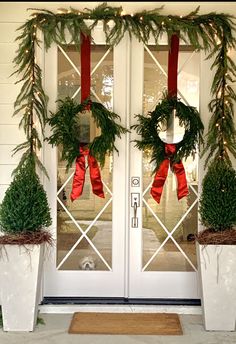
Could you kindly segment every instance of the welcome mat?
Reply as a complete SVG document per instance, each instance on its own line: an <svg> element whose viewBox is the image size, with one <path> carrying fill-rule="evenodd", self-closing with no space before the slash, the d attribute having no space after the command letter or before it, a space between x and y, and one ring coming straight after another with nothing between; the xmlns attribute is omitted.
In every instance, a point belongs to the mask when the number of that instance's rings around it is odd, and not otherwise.
<svg viewBox="0 0 236 344"><path fill-rule="evenodd" d="M68 333L73 334L110 334L119 335L123 334L130 335L181 335L183 334L181 325L178 314L162 313L108 313L80 312L76 312L73 316Z"/></svg>

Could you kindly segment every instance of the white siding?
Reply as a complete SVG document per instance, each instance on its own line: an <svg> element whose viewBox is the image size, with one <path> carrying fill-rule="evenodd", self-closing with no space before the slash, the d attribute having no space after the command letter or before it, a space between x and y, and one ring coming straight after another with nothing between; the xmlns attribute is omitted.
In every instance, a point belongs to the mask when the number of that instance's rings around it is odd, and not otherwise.
<svg viewBox="0 0 236 344"><path fill-rule="evenodd" d="M17 144L22 142L25 140L24 133L18 129L19 116L12 117L14 110L14 102L20 90L20 85L16 85L14 84L17 79L15 76L10 77L14 70L12 60L14 59L18 44L14 41L17 35L16 30L19 25L17 12L15 12L15 18L16 23L5 22L7 18L7 13L9 10L9 6L14 4L8 4L8 10L6 4L1 4L0 27L0 107L0 182L0 202L1 202L8 187L12 179L12 172L18 164L20 156L19 154L12 157L12 149L14 149ZM11 10L12 14L15 11Z"/></svg>

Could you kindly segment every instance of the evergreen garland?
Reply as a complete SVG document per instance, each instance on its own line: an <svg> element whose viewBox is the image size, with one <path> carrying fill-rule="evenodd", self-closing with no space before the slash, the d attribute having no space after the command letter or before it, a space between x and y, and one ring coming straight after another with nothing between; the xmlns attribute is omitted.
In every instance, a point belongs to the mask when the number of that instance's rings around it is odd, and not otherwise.
<svg viewBox="0 0 236 344"><path fill-rule="evenodd" d="M34 118L38 118L43 130L47 116L46 112L47 98L43 90L41 70L35 59L35 46L40 43L37 37L37 31L40 30L43 34L46 50L54 42L60 45L72 43L79 49L80 45L80 32L91 36L91 30L102 20L103 28L106 38L106 43L112 45L118 44L127 31L130 37L134 36L147 45L149 38L153 37L157 45L161 36L166 32L169 40L173 33L177 32L182 40L198 50L202 49L209 53L208 57L215 57L212 67L215 71L211 92L213 97L209 105L209 109L212 114L207 137L207 142L203 153L210 151L206 163L211 158L223 158L230 164L229 151L236 157L236 132L233 119L234 104L236 94L226 81L233 82L236 75L236 66L227 54L230 49L235 48L235 39L232 35L235 31L234 16L212 12L204 15L198 15L199 8L184 16L160 15L161 8L148 11L144 11L134 14L123 14L122 7L112 7L104 3L91 10L87 9L80 11L72 8L68 9L61 9L56 13L43 9L35 9L31 19L27 20L25 24L20 27L21 33L17 38L19 46L14 62L17 69L15 73L19 74L23 85L15 104L16 109L15 114L19 112L23 115L20 125L26 133L26 141L16 147L15 151L24 150L20 166L30 153L34 156L41 168L44 168L37 157L36 150L41 148L40 136L34 125ZM71 41L66 41L66 31L70 31ZM109 25L110 20L114 25Z"/></svg>
<svg viewBox="0 0 236 344"><path fill-rule="evenodd" d="M80 130L80 116L82 116L85 109L89 106L91 113L91 115L97 127L101 129L101 135L95 137L92 143L87 143L90 150L90 154L96 158L100 163L102 167L104 166L106 153L111 153L115 150L118 151L115 145L115 140L118 136L120 138L122 134L128 132L125 128L115 122L116 120L120 120L119 116L113 112L108 111L102 104L88 100L78 105L72 98L67 97L65 100L59 100L60 105L56 113L52 115L48 121L52 129L52 135L47 139L50 144L57 146L62 144L62 160L67 161L67 170L71 167L77 156L80 156L80 148L81 144L79 136Z"/></svg>
<svg viewBox="0 0 236 344"><path fill-rule="evenodd" d="M17 168L15 169L14 174L18 171L27 159L31 157L35 160L38 166L47 174L44 167L38 158L36 153L42 146L39 132L35 126L35 122L37 118L42 130L44 128L47 117L47 102L48 98L44 92L42 85L42 73L41 69L37 63L35 53L36 45L39 45L40 41L37 37L37 26L33 20L29 20L17 30L22 30L22 34L15 39L20 41L20 42L16 57L13 61L18 69L11 75L17 74L22 77L15 83L23 82L20 92L14 103L15 110L13 116L19 113L23 114L19 124L19 128L23 128L26 135L26 141L18 145L12 152L15 153L24 149L24 153Z"/></svg>
<svg viewBox="0 0 236 344"><path fill-rule="evenodd" d="M161 130L161 125L165 124L166 126L169 121L170 116L173 110L176 109L176 115L179 119L180 126L185 127L185 133L183 138L180 142L176 143L176 152L172 158L172 162L179 162L180 160L196 153L197 146L199 143L203 143L202 134L204 127L201 121L198 111L194 107L188 106L175 97L166 96L156 107L154 111L149 112L147 116L141 115L135 115L138 118L139 124L132 126L142 138L139 140L135 140L137 148L141 150L150 149L152 153L151 158L151 162L155 162L154 172L159 168L162 161L166 158L165 153L165 143L160 139L159 134Z"/></svg>
<svg viewBox="0 0 236 344"><path fill-rule="evenodd" d="M209 152L205 162L205 167L210 159L214 158L217 159L224 159L230 166L231 164L229 153L231 153L235 159L236 157L236 131L234 123L234 103L236 100L236 95L232 87L228 83L233 83L236 76L236 65L229 55L229 49L234 48L234 40L232 37L228 37L227 27L223 27L222 30L218 35L220 42L210 55L216 54L216 57L212 67L216 70L211 89L211 91L213 98L209 104L209 109L212 114L209 125L205 147L202 153L202 157L208 150Z"/></svg>

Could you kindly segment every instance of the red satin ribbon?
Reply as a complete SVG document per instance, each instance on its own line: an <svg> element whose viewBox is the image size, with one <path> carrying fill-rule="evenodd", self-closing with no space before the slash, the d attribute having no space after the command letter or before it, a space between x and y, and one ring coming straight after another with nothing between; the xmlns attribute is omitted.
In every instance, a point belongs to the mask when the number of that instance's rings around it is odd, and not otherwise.
<svg viewBox="0 0 236 344"><path fill-rule="evenodd" d="M91 44L90 37L85 35L81 33L81 57L80 55L81 61L81 103L87 99L90 95L90 91L91 81L90 73L91 65L90 67L91 61Z"/></svg>
<svg viewBox="0 0 236 344"><path fill-rule="evenodd" d="M169 167L170 165L173 171L176 175L177 181L177 194L178 200L188 195L188 191L187 182L186 178L185 171L183 164L181 161L177 163L172 163L171 158L174 154L176 151L176 145L174 144L165 144L165 149L166 157L161 164L154 178L154 180L151 189L151 193L152 197L156 200L157 203L160 203L160 201L164 185L166 179L168 174Z"/></svg>
<svg viewBox="0 0 236 344"><path fill-rule="evenodd" d="M174 163L172 162L172 158L176 151L176 144L165 144L165 153L166 157L161 164L155 176L151 189L151 194L154 199L160 204L160 201L164 185L166 179L168 174L169 167L170 165L177 178L177 194L178 200L188 195L188 190L186 177L184 167L182 162ZM177 86L178 64L179 42L179 38L177 34L172 35L168 59L168 95L172 97L177 95Z"/></svg>
<svg viewBox="0 0 236 344"><path fill-rule="evenodd" d="M85 165L85 156L87 156L88 164L90 172L90 178L92 186L93 193L99 197L105 198L103 190L103 185L98 164L95 158L90 155L89 149L85 149L82 145L80 148L80 154L76 160L76 168L73 180L72 191L70 196L72 201L80 197L83 191L86 170ZM81 34L81 103L87 99L90 95L90 89L91 79L90 75L91 53L91 46L90 37L83 34ZM86 108L87 110L91 109L89 103ZM87 144L86 142L81 144Z"/></svg>
<svg viewBox="0 0 236 344"><path fill-rule="evenodd" d="M177 96L177 85L178 67L178 63L179 43L179 38L177 34L175 34L171 36L170 48L168 58L168 95L171 96Z"/></svg>
<svg viewBox="0 0 236 344"><path fill-rule="evenodd" d="M80 156L77 157L76 162L76 168L73 180L72 191L70 197L72 201L80 197L83 191L84 184L85 180L85 175L86 171L85 164L85 156L87 156L89 169L90 173L90 178L92 186L93 193L99 197L104 198L105 198L105 196L103 190L103 185L98 164L95 158L89 154L89 149L85 149L81 147L80 150Z"/></svg>

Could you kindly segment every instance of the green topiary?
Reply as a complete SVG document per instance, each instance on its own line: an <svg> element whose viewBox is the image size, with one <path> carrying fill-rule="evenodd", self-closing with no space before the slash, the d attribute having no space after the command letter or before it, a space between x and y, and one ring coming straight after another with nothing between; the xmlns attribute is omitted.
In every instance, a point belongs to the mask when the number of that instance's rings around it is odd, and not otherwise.
<svg viewBox="0 0 236 344"><path fill-rule="evenodd" d="M51 221L50 210L47 199L47 196L41 184L38 176L35 170L35 162L33 157L29 156L22 166L20 167L5 194L0 210L0 219L1 231L7 234L33 233L41 230L51 225Z"/></svg>
<svg viewBox="0 0 236 344"><path fill-rule="evenodd" d="M202 191L200 199L200 206L199 210L202 224L208 228L216 232L232 229L236 222L236 171L222 159L213 161L208 170L203 180Z"/></svg>

